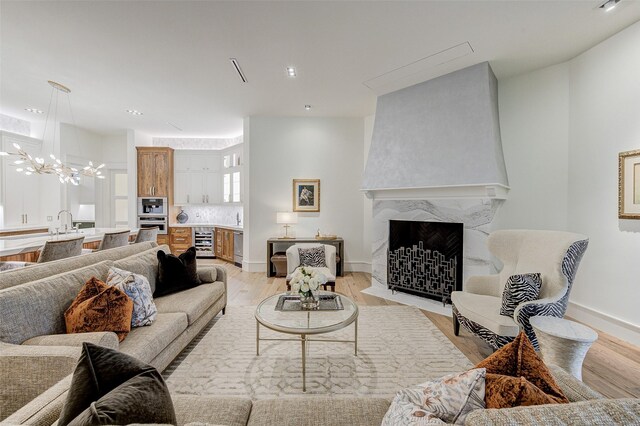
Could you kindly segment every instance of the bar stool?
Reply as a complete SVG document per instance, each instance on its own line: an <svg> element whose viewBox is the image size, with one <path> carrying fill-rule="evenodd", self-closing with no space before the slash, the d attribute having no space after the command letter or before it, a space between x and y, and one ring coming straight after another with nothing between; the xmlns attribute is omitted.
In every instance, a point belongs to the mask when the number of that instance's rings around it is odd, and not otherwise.
<svg viewBox="0 0 640 426"><path fill-rule="evenodd" d="M151 227L147 228L141 228L138 230L134 244L143 242L152 241L157 241L157 236L159 231L159 227Z"/></svg>
<svg viewBox="0 0 640 426"><path fill-rule="evenodd" d="M96 251L100 251L119 247L128 245L130 230L126 229L121 231L105 233L99 246Z"/></svg>
<svg viewBox="0 0 640 426"><path fill-rule="evenodd" d="M82 249L85 236L81 236L71 239L50 241L46 241L45 244L41 250L36 263L41 263L58 260L81 255L82 253Z"/></svg>

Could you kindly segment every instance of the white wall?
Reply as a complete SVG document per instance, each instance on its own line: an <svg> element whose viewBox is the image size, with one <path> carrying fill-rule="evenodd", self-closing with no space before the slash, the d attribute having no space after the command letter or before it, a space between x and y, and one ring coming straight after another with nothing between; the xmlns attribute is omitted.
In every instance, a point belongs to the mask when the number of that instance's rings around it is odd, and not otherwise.
<svg viewBox="0 0 640 426"><path fill-rule="evenodd" d="M565 63L504 80L499 81L499 108L503 151L511 189L508 195L508 199L497 213L494 224L497 229L520 228L566 230L567 217L569 116L569 65Z"/></svg>
<svg viewBox="0 0 640 426"><path fill-rule="evenodd" d="M619 220L617 216L618 196L618 153L640 148L640 57L638 47L640 43L640 23L637 23L593 48L571 61L569 169L569 229L590 236L590 245L581 267L580 284L573 290L572 301L584 309L576 309L574 313L583 315L603 313L620 320L617 325L623 329L640 331L640 261L640 221ZM640 337L636 337L636 344L640 345Z"/></svg>
<svg viewBox="0 0 640 426"><path fill-rule="evenodd" d="M297 178L321 179L320 213L298 213L299 221L292 229L296 236L307 237L314 236L318 228L324 233L337 234L345 239L345 267L358 270L368 269L369 247L363 248L363 233L364 195L360 192L364 157L363 149L364 123L362 118L253 117L245 120L245 169L250 169L248 180L248 202L245 206L245 257L245 264L253 271L266 271L266 239L283 234L282 226L276 223L276 211L292 211L292 179Z"/></svg>
<svg viewBox="0 0 640 426"><path fill-rule="evenodd" d="M640 252L640 221L617 219L618 152L640 148L640 78L640 59L637 48L640 43L640 24L639 22L568 62L509 79L500 82L500 114L504 153L512 189L498 219L499 228L565 229L587 235L591 241L582 262L571 295L568 315L640 346L640 311L637 306L640 299L640 264L637 260Z"/></svg>

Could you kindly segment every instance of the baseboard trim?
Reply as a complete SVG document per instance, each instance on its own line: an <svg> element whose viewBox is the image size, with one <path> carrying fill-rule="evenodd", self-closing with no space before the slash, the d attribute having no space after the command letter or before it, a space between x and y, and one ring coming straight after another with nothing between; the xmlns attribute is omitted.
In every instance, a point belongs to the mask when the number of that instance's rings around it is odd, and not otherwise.
<svg viewBox="0 0 640 426"><path fill-rule="evenodd" d="M345 261L345 271L350 272L360 272L371 273L372 267L371 262L351 261ZM259 272L266 273L267 269L267 263L258 261L254 262L248 261L243 261L242 265L242 269L247 272Z"/></svg>
<svg viewBox="0 0 640 426"><path fill-rule="evenodd" d="M575 302L569 302L567 310L567 316L582 322L620 339L640 347L640 326L604 313L594 309Z"/></svg>
<svg viewBox="0 0 640 426"><path fill-rule="evenodd" d="M350 272L360 272L371 273L372 269L372 265L371 262L355 261L345 261L345 271Z"/></svg>

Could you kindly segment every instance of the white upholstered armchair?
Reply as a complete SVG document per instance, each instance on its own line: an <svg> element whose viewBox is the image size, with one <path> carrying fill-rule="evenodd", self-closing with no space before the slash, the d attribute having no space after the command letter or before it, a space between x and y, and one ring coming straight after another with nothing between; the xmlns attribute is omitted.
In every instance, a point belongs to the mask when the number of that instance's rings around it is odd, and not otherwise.
<svg viewBox="0 0 640 426"><path fill-rule="evenodd" d="M291 279L292 275L301 264L299 253L300 248L305 249L323 246L325 253L325 267L306 267L309 269L314 269L323 274L327 279L326 287L331 287L332 291L335 291L336 271L336 247L332 245L326 245L314 243L299 243L293 245L286 250L287 262L287 275L286 279L287 285L287 289L289 289L289 282Z"/></svg>
<svg viewBox="0 0 640 426"><path fill-rule="evenodd" d="M570 292L578 266L588 244L588 239L585 235L556 231L516 230L502 230L491 233L488 239L488 248L504 265L499 274L469 277L462 291L453 292L451 296L453 313L454 333L458 336L460 324L474 334L480 337L496 349L513 340L522 328L537 349L537 340L528 319L537 315L563 317L566 311ZM513 317L500 315L503 291L509 276L526 273L541 273L542 283L538 300L520 303L516 308Z"/></svg>

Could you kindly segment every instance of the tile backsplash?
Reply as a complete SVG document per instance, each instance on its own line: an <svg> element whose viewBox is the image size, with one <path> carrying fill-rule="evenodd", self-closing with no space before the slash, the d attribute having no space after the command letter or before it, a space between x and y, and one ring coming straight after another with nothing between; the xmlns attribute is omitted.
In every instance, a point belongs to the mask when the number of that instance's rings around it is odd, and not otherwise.
<svg viewBox="0 0 640 426"><path fill-rule="evenodd" d="M236 220L238 213L241 221L240 225L244 225L243 214L243 207L239 205L220 205L218 206L184 206L183 209L189 217L187 223L203 223L221 225L231 225L236 226ZM177 221L174 216L170 221L172 223L178 222Z"/></svg>

